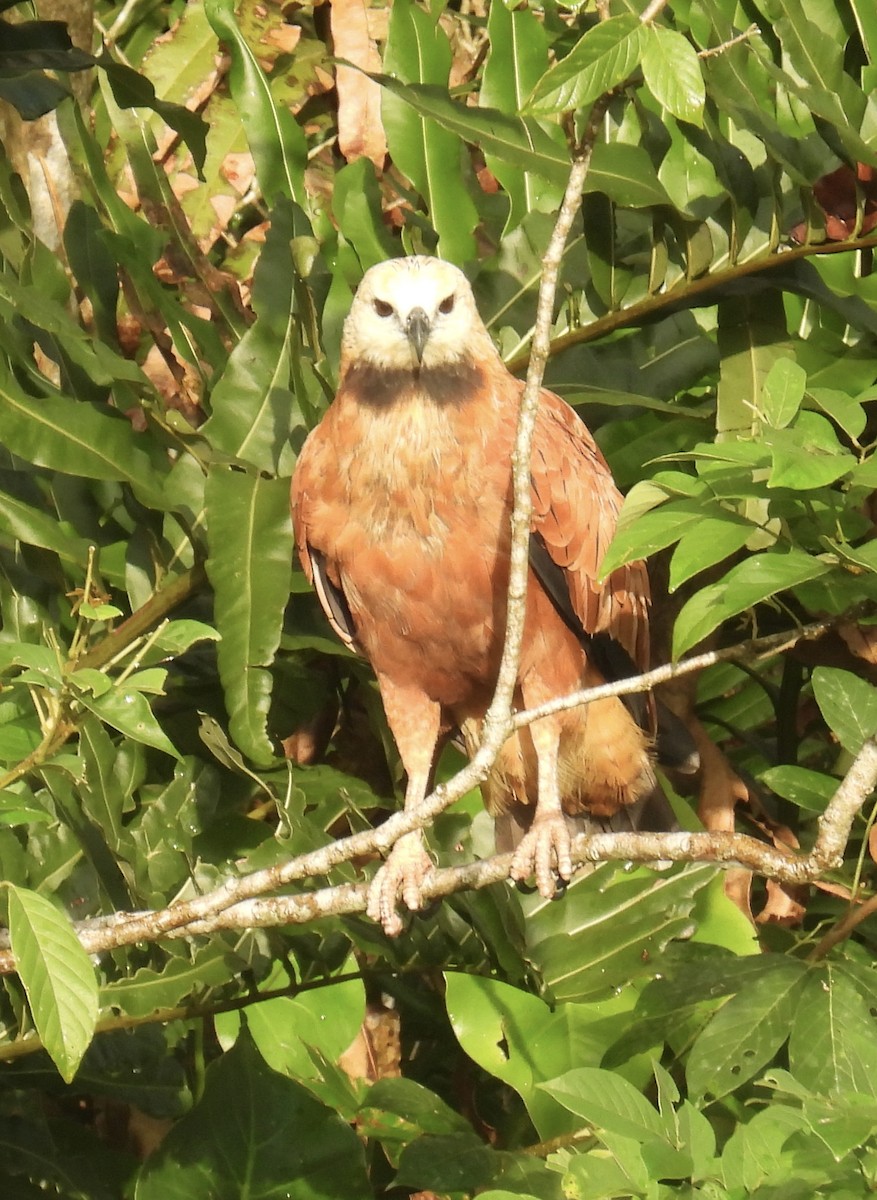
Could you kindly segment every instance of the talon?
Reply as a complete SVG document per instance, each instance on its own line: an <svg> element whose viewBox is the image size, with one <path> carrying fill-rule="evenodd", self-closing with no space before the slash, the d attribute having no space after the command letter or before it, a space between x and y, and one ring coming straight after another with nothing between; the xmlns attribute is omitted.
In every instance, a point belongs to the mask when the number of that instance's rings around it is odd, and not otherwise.
<svg viewBox="0 0 877 1200"><path fill-rule="evenodd" d="M520 883L535 874L537 891L546 899L557 897L559 885L564 890L572 874L571 849L571 840L568 828L562 815L552 815L547 817L537 817L515 852L510 873L512 878Z"/></svg>
<svg viewBox="0 0 877 1200"><path fill-rule="evenodd" d="M397 903L401 900L411 912L419 911L423 906L422 885L434 866L425 850L419 831L403 836L393 847L388 858L378 871L370 885L366 909L368 917L381 924L387 937L396 937L404 930L404 923L397 910Z"/></svg>

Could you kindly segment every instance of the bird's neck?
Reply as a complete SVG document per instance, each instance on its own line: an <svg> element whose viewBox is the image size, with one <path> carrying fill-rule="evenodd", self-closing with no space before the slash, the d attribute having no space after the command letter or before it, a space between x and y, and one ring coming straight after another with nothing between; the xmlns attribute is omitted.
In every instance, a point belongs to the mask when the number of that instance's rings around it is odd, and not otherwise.
<svg viewBox="0 0 877 1200"><path fill-rule="evenodd" d="M425 365L418 368L387 368L363 358L349 365L342 373L341 387L349 399L364 407L385 410L415 399L441 407L458 407L480 392L485 382L484 369L466 356L456 360L434 365Z"/></svg>

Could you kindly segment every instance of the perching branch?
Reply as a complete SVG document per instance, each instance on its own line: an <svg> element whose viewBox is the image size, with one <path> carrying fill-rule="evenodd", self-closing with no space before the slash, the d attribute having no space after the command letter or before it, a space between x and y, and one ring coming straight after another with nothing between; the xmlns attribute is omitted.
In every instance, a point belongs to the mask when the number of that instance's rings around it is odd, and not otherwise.
<svg viewBox="0 0 877 1200"><path fill-rule="evenodd" d="M764 876L795 884L810 883L840 865L856 814L877 784L877 739L871 738L864 745L819 820L816 840L809 854L797 855L743 834L678 832L670 833L598 833L577 837L571 854L575 864L611 861L709 863L744 867ZM368 883L341 885L303 894L245 899L201 919L166 930L164 937L187 937L227 930L307 923L323 917L359 913L365 911ZM120 914L78 923L77 931L85 950L92 955L137 942L160 940L157 932L149 933L162 913L140 913L126 917ZM504 853L483 861L433 871L425 882L423 892L426 900L439 899L463 889L478 889L507 880L512 855ZM0 975L14 971L15 964L10 950L0 950ZM164 912L178 912L180 905Z"/></svg>
<svg viewBox="0 0 877 1200"><path fill-rule="evenodd" d="M429 825L433 818L479 783L489 768L480 768L476 759L429 796L415 813L398 812L377 828L353 834L277 866L232 879L208 894L155 911L120 913L76 923L75 927L88 953L102 952L141 941L148 942L246 926L251 916L257 925L302 923L322 916L363 911L367 884L349 885L293 896L265 898L268 894L301 880L322 877L344 862L385 852L402 834ZM620 859L645 862L657 860L738 863L766 876L793 882L806 882L840 861L855 814L873 787L873 778L859 766L860 755L820 820L819 835L809 856L798 858L740 834L594 834L574 844L573 863ZM647 691L657 684L698 671L722 661L753 661L824 633L831 624L819 622L803 627L794 633L774 635L692 657L628 679L595 687L511 718L515 728L550 712L607 696ZM488 860L433 872L423 893L427 900L466 888L483 887L507 878L510 856L496 856ZM15 969L10 954L0 952L0 975Z"/></svg>

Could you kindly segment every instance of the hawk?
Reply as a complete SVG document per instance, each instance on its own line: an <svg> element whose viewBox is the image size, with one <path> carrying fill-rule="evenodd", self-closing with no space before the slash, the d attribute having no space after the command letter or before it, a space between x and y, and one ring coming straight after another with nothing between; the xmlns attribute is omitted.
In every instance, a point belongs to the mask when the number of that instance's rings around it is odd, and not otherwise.
<svg viewBox="0 0 877 1200"><path fill-rule="evenodd" d="M339 389L321 422L308 436L294 471L291 499L297 549L330 623L344 642L370 660L407 776L405 809L416 810L427 794L437 753L449 735L459 728L471 750L494 691L505 633L512 499L512 455L523 384L506 369L477 311L471 287L460 269L434 258L419 256L386 261L365 272L343 328ZM526 620L514 703L529 708L588 686L648 669L649 662L649 586L644 563L628 564L601 581L599 565L616 527L621 498L605 461L581 418L554 393L541 390L531 460L533 510ZM640 696L629 702L609 698L538 720L508 739L484 788L486 805L497 820L499 845L516 845L510 874L520 882L534 875L539 892L548 897L572 874L570 824L583 815L613 827L661 826L672 819L656 785L651 757L656 725L654 701ZM368 912L392 935L402 929L397 904L420 908L422 883L432 867L419 830L401 837L370 886Z"/></svg>

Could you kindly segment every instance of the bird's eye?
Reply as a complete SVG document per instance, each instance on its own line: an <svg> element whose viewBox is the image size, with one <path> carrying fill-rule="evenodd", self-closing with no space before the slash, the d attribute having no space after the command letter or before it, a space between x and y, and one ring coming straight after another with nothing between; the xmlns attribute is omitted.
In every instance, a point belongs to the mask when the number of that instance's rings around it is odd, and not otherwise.
<svg viewBox="0 0 877 1200"><path fill-rule="evenodd" d="M455 298L453 294L451 294L442 301L438 307L438 310L441 314L446 315L450 314L453 310L455 302Z"/></svg>
<svg viewBox="0 0 877 1200"><path fill-rule="evenodd" d="M393 311L393 306L389 303L380 299L375 298L373 302L374 309L379 317L386 318L392 315Z"/></svg>

